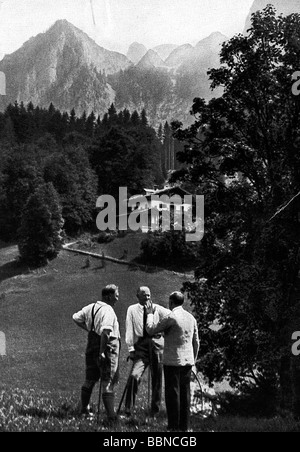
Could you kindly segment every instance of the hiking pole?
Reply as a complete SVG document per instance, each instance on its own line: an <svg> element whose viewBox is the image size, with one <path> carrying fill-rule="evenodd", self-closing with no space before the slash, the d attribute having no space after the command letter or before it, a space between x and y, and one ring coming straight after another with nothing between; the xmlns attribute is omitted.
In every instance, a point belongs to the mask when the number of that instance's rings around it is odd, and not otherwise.
<svg viewBox="0 0 300 452"><path fill-rule="evenodd" d="M151 395L151 380L152 366L153 368L152 361L152 344L150 339L149 342L149 357L148 376L148 411L150 414L151 408L151 403L150 399Z"/></svg>
<svg viewBox="0 0 300 452"><path fill-rule="evenodd" d="M192 373L198 384L200 392L201 402L202 412L204 408L203 391L202 386L201 384L198 376L194 369L192 367Z"/></svg>
<svg viewBox="0 0 300 452"><path fill-rule="evenodd" d="M117 414L119 414L123 401L128 389L130 381L132 371L133 369L134 363L133 361L132 366L127 380L121 399L118 407Z"/></svg>
<svg viewBox="0 0 300 452"><path fill-rule="evenodd" d="M148 411L150 414L150 408L151 410L150 406L151 402L150 403L151 389L151 365L149 365L148 370Z"/></svg>
<svg viewBox="0 0 300 452"><path fill-rule="evenodd" d="M98 397L97 414L97 424L99 423L100 411L101 401L102 385L102 379L100 375L99 384L99 393Z"/></svg>

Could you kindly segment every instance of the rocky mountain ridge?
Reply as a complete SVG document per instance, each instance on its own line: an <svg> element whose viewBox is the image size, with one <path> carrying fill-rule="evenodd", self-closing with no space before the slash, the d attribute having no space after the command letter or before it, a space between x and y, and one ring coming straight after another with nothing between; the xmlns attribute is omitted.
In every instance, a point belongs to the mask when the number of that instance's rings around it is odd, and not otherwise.
<svg viewBox="0 0 300 452"><path fill-rule="evenodd" d="M0 64L0 70L6 74L7 84L7 96L0 96L0 107L3 111L9 103L23 102L25 106L30 102L46 109L51 103L62 111L70 111L74 108L78 116L93 111L97 115L103 116L113 101L119 109L127 108L140 111L145 108L151 125L158 126L160 122L169 121L176 119L187 121L189 117L189 110L194 97L212 98L206 73L212 63L217 63L221 42L227 38L220 34L213 34L193 47L189 44L178 46L171 44L162 45L148 51L142 44L134 43L128 50L127 56L120 53L107 50L100 46L82 31L65 20L59 20L45 32L31 38L17 51L4 57Z"/></svg>

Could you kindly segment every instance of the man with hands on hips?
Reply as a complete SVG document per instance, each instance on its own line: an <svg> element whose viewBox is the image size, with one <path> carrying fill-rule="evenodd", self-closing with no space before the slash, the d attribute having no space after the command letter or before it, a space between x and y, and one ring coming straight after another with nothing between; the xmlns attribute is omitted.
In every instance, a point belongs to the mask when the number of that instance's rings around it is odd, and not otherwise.
<svg viewBox="0 0 300 452"><path fill-rule="evenodd" d="M104 287L102 291L102 301L98 301L90 304L84 307L73 315L73 321L80 327L89 333L86 347L85 362L86 367L85 374L85 381L81 389L81 413L87 415L92 415L89 408L89 404L93 389L97 381L101 378L103 391L102 397L109 421L115 422L117 418L114 407L114 386L117 384L119 375L118 369L120 345L120 339L119 324L114 309L113 309L119 298L119 291L117 285L111 284Z"/></svg>

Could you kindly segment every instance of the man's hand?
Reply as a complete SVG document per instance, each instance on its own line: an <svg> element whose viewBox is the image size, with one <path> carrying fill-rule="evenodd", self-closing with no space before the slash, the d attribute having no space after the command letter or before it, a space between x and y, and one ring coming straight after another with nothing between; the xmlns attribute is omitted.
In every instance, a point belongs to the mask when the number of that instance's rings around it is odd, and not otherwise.
<svg viewBox="0 0 300 452"><path fill-rule="evenodd" d="M102 352L99 356L99 366L103 365L106 360L106 357L104 352Z"/></svg>
<svg viewBox="0 0 300 452"><path fill-rule="evenodd" d="M135 352L134 351L130 351L132 352L129 352L129 357L128 355L127 361L130 360L132 360L133 361L135 356Z"/></svg>
<svg viewBox="0 0 300 452"><path fill-rule="evenodd" d="M154 314L154 310L153 305L151 300L148 300L145 305L147 315L150 314Z"/></svg>

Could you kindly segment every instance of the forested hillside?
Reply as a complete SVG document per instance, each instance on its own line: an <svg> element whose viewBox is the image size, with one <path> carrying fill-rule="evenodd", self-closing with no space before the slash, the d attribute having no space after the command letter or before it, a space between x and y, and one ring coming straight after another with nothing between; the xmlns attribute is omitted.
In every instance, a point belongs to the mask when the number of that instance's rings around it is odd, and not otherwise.
<svg viewBox="0 0 300 452"><path fill-rule="evenodd" d="M171 136L171 130L168 124L161 125L157 133L148 123L146 112L139 114L135 111L131 112L127 109L117 112L113 103L103 118L95 117L93 112L88 116L84 113L78 118L74 109L70 113L58 111L51 103L48 109L43 109L30 103L26 106L17 102L8 106L4 113L0 113L0 239L5 240L17 238L23 212L29 197L44 184L52 184L61 205L65 233L75 235L89 228L95 228L95 209L97 197L102 194L111 194L117 197L119 186L127 186L129 196L138 193L143 193L143 188L163 185L169 169L176 166L174 158L176 147Z"/></svg>

